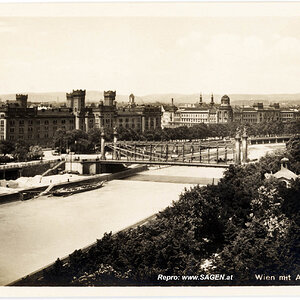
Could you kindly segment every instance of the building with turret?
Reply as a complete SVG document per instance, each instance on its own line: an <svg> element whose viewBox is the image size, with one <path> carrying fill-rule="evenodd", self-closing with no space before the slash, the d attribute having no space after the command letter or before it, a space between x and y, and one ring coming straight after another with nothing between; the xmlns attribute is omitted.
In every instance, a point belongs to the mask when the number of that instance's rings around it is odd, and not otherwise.
<svg viewBox="0 0 300 300"><path fill-rule="evenodd" d="M225 94L221 99L221 105L215 103L213 94L211 94L210 101L208 104L203 102L202 94L200 94L199 102L190 107L179 107L174 113L174 117L172 121L170 120L169 124L164 123L164 127L192 126L203 123L208 124L227 123L233 121L233 112L232 108L230 104L230 98ZM167 120L167 117L164 116L165 111L162 118Z"/></svg>
<svg viewBox="0 0 300 300"><path fill-rule="evenodd" d="M280 108L279 102L271 105L267 106L260 102L252 104L254 106L245 106L232 108L229 96L227 95L222 96L220 103L215 103L213 93L210 98L210 102L204 102L203 99L202 94L200 94L199 103L191 104L179 107L176 111L172 112L172 119L169 110L164 108L162 117L163 123L163 127L171 127L188 126L188 127L203 123L208 124L223 124L233 122L245 124L251 124L276 121L289 122L295 120L300 119L300 113L298 109Z"/></svg>
<svg viewBox="0 0 300 300"><path fill-rule="evenodd" d="M59 128L67 130L71 130L75 129L75 116L71 109L66 107L51 109L39 109L36 107L31 108L27 107L27 95L16 95L16 100L9 101L0 107L0 140L8 140L14 142L18 140L25 140L31 144L50 145L55 132Z"/></svg>
<svg viewBox="0 0 300 300"><path fill-rule="evenodd" d="M230 98L226 95L224 95L221 99L221 104L218 108L218 118L217 116L218 123L225 123L232 122L233 120L233 110L230 104Z"/></svg>
<svg viewBox="0 0 300 300"><path fill-rule="evenodd" d="M280 170L273 174L271 173L265 173L264 175L266 179L275 178L280 181L284 183L287 186L285 187L290 187L293 180L295 180L300 177L300 176L291 171L288 167L289 159L285 157L281 159L281 166Z"/></svg>
<svg viewBox="0 0 300 300"><path fill-rule="evenodd" d="M142 105L137 105L135 102L135 98L133 94L131 94L127 105L119 107L117 111L117 127L122 127L128 129L132 129L138 132L143 132L151 130L155 130L157 128L161 128L161 116L162 114L160 106Z"/></svg>
<svg viewBox="0 0 300 300"><path fill-rule="evenodd" d="M74 115L75 119L75 129L84 130L85 130L85 99L86 91L84 90L73 90L72 94L71 92L66 94L67 102L67 107L71 110Z"/></svg>
<svg viewBox="0 0 300 300"><path fill-rule="evenodd" d="M25 140L32 145L37 144L44 146L51 146L54 135L57 129L71 130L76 129L88 132L92 129L96 128L104 130L122 127L135 130L139 132L161 128L161 108L148 105L136 105L133 94L130 95L128 105L121 107L117 107L116 96L116 91L104 91L104 100L99 101L98 105L91 107L86 106L85 102L86 90L74 90L66 95L66 107L41 109L37 107L28 107L27 103L28 95L16 95L16 100L10 100L0 106L0 140L9 140L14 142L18 140Z"/></svg>

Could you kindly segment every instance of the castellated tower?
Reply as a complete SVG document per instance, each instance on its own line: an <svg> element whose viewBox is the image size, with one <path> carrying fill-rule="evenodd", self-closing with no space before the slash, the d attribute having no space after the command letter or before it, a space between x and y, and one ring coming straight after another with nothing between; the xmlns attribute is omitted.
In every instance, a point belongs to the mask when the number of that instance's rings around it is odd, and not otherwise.
<svg viewBox="0 0 300 300"><path fill-rule="evenodd" d="M66 94L67 100L67 107L71 108L75 116L75 129L85 130L85 118L84 114L85 110L85 100L86 90L73 90L72 93L68 93Z"/></svg>
<svg viewBox="0 0 300 300"><path fill-rule="evenodd" d="M73 90L73 92L72 93L68 93L66 94L67 102L67 107L72 108L73 112L76 113L83 111L85 107L85 99L86 91L84 90Z"/></svg>
<svg viewBox="0 0 300 300"><path fill-rule="evenodd" d="M104 106L113 106L115 103L116 91L104 91Z"/></svg>
<svg viewBox="0 0 300 300"><path fill-rule="evenodd" d="M23 108L27 108L27 105L28 95L20 94L16 94L16 101L19 105L19 106Z"/></svg>
<svg viewBox="0 0 300 300"><path fill-rule="evenodd" d="M72 94L73 102L73 111L75 112L79 112L84 111L85 107L85 99L86 91L84 90L73 90Z"/></svg>
<svg viewBox="0 0 300 300"><path fill-rule="evenodd" d="M73 110L73 100L72 93L66 93L67 102L67 106L68 108L72 108Z"/></svg>

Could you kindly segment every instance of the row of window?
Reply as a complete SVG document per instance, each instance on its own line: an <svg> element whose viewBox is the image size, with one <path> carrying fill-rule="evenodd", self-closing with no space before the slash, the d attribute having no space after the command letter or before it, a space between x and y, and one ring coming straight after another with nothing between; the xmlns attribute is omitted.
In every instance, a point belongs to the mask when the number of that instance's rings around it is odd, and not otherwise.
<svg viewBox="0 0 300 300"><path fill-rule="evenodd" d="M130 122L135 122L136 120L136 123L140 123L140 119L138 118L134 119L124 118L125 119L120 118L118 119L119 123L123 123L124 120L127 124L128 123L130 119L132 121Z"/></svg>
<svg viewBox="0 0 300 300"><path fill-rule="evenodd" d="M209 120L207 118L203 119L191 119L183 118L182 121L185 122L192 122L197 123L198 122L203 123L201 122L206 122Z"/></svg>
<svg viewBox="0 0 300 300"><path fill-rule="evenodd" d="M30 140L32 139L49 138L49 134L48 133L40 134L39 133L35 135L29 134L24 137L23 135L16 136L12 135L9 136L9 140L18 140L16 139L23 140L25 138Z"/></svg>
<svg viewBox="0 0 300 300"><path fill-rule="evenodd" d="M40 120L35 120L35 122L32 120L28 120L28 125L32 125L34 124L39 125L41 124L48 125L50 124L49 120L44 120L44 122L43 122ZM13 126L17 124L20 126L24 126L25 124L25 120L20 120L18 121L14 120L10 120L9 123L10 126ZM62 124L66 124L67 120L63 119L61 120L52 120L52 124L56 124L60 123ZM69 122L71 124L75 123L74 122L74 119L70 119ZM4 125L4 121L2 119L1 121L2 123L2 120Z"/></svg>
<svg viewBox="0 0 300 300"><path fill-rule="evenodd" d="M35 131L41 131L41 129L44 131L49 131L49 127L47 126L42 127L42 128L38 126L39 127L32 128L34 127L28 127L28 132L33 132L35 128ZM18 131L14 129L16 128L11 127L13 128L10 128L10 133L13 133ZM24 128L22 127L19 128L19 133L24 133ZM57 126L53 126L52 129L53 132L55 132L58 128ZM74 128L74 126L69 126L68 128L69 130L73 130ZM66 126L60 126L59 128L66 129ZM3 128L2 128L0 129L5 129ZM50 128L51 130L51 127Z"/></svg>
<svg viewBox="0 0 300 300"><path fill-rule="evenodd" d="M182 114L182 117L187 118L206 118L209 114L207 113L205 114Z"/></svg>
<svg viewBox="0 0 300 300"><path fill-rule="evenodd" d="M126 123L124 126L125 128L129 128L136 129L134 128L140 129L141 125L140 124L136 124L132 123L130 127L130 124ZM120 127L124 127L123 126L122 122L121 124L119 124Z"/></svg>

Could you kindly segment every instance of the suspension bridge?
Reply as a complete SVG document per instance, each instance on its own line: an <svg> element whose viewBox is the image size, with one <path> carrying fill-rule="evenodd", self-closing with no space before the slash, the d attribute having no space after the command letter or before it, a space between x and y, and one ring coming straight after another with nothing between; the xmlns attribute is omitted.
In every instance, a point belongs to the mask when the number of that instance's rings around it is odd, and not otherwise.
<svg viewBox="0 0 300 300"><path fill-rule="evenodd" d="M100 157L91 159L78 159L77 163L82 165L81 170L87 170L86 172L90 174L94 172L101 172L101 166L108 165L123 164L127 165L134 164L161 165L178 166L215 167L227 168L232 164L244 164L248 162L248 145L254 144L277 143L287 142L293 135L254 137L249 137L244 130L243 134L237 134L235 138L227 139L217 139L205 140L158 142L160 141L118 141L116 132L114 132L114 138L113 142L106 142L103 133L101 137L101 153ZM67 168L71 162L70 161L65 163Z"/></svg>

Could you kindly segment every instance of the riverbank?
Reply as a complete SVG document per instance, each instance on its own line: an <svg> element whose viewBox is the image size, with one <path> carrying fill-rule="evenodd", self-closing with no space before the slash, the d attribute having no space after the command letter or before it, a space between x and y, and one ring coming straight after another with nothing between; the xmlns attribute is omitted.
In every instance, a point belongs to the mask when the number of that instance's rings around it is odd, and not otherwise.
<svg viewBox="0 0 300 300"><path fill-rule="evenodd" d="M48 188L51 183L53 186L50 191L54 191L61 188L72 187L84 183L93 183L99 181L110 181L116 179L120 179L125 178L133 174L147 170L147 166L143 165L137 165L127 169L127 170L116 173L108 173L100 174L89 176L83 176L71 174L55 175L43 177L39 176L33 178L33 182L36 182L36 185L30 183L30 187L23 188L21 187L14 190L16 191L12 191L12 189L7 193L0 194L0 205L11 202L24 200L22 196L26 193L35 193L41 192ZM32 182L29 177L29 181Z"/></svg>

